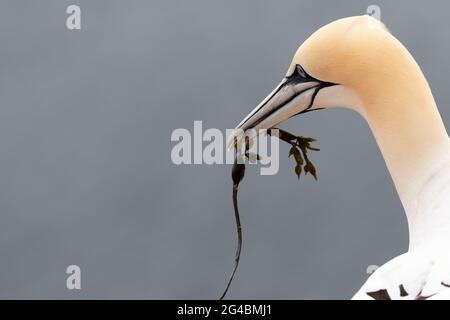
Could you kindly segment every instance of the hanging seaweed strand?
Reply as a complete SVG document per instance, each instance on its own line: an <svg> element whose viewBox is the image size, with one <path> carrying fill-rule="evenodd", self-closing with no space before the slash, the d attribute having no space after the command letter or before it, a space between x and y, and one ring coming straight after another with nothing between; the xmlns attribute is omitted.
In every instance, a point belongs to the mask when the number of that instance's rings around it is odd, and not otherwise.
<svg viewBox="0 0 450 320"><path fill-rule="evenodd" d="M224 299L230 287L239 264L242 247L242 229L237 197L239 188L239 185L243 179L245 174L245 165L241 155L237 155L237 144L235 139L235 156L231 174L233 183L232 190L232 196L235 219L237 238L237 242L234 266L226 287L221 296L220 300ZM314 166L307 155L308 150L319 151L317 148L313 148L310 144L316 140L312 138L308 138L300 136L296 136L286 131L277 128L279 134L275 135L281 140L290 144L291 148L289 152L289 158L292 154L296 162L295 172L299 179L302 171L306 174L309 173L317 180L317 174ZM244 155L248 158L250 162L253 162L261 159L260 155L255 155L249 152L250 146L250 141L245 139L246 147ZM269 129L268 134L272 136L272 132Z"/></svg>
<svg viewBox="0 0 450 320"><path fill-rule="evenodd" d="M237 245L234 266L230 277L226 287L220 298L221 301L225 296L230 286L236 272L239 263L242 245L242 230L238 205L237 198L239 184L244 177L245 173L245 163L238 163L236 155L235 158L232 170L232 178L233 182L232 193L233 205L235 216L236 227L237 235Z"/></svg>

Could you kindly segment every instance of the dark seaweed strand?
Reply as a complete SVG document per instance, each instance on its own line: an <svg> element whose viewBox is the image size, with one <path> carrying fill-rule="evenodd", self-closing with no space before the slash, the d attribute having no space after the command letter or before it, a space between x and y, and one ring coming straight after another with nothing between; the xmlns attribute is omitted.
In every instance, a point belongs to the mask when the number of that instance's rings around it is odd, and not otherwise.
<svg viewBox="0 0 450 320"><path fill-rule="evenodd" d="M232 169L232 176L233 184L232 195L233 205L235 217L237 236L237 245L236 250L235 261L233 269L226 287L221 296L219 300L223 300L227 293L233 280L235 274L237 270L239 264L242 246L242 228L241 224L237 198L238 192L238 188L240 183L243 179L245 174L245 165L243 161L240 163L237 158L237 142L235 139L235 160ZM288 143L294 147L297 147L297 145L294 141L298 139L303 139L302 137L298 137L284 130L278 129L280 134L279 134L278 138ZM302 150L303 155L306 161L310 161L309 160L306 155L306 150ZM271 132L269 129L268 133L270 136ZM249 148L249 145L247 144L246 148ZM247 152L246 154L247 158L248 156ZM311 111L308 110L304 112Z"/></svg>
<svg viewBox="0 0 450 320"><path fill-rule="evenodd" d="M239 209L238 211L237 196L238 190L237 186L233 185L233 204L235 213L236 229L237 229L238 241L237 245L236 252L234 267L226 287L219 300L223 300L230 286L236 272L239 263L242 245L242 230L240 220Z"/></svg>
<svg viewBox="0 0 450 320"><path fill-rule="evenodd" d="M226 287L219 300L223 300L228 291L233 279L239 264L241 251L242 247L242 228L241 224L237 198L238 192L238 187L240 183L244 177L245 173L245 163L238 163L237 158L235 158L232 170L232 174L233 184L232 193L233 205L235 217L237 236L237 243L234 266L228 282Z"/></svg>

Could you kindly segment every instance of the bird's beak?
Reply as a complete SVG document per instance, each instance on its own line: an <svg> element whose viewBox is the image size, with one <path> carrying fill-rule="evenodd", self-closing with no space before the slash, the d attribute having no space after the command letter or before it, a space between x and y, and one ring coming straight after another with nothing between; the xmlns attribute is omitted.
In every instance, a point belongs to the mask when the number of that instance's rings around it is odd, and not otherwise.
<svg viewBox="0 0 450 320"><path fill-rule="evenodd" d="M310 111L313 106L315 97L322 88L334 85L334 83L324 82L311 77L302 69L300 75L297 71L300 66L297 66L297 70L290 76L286 76L276 88L252 111L241 121L229 138L227 147L231 148L235 140L240 141L244 133L253 139L262 129L270 129L284 122L293 116ZM253 129L250 134L246 133L249 129Z"/></svg>

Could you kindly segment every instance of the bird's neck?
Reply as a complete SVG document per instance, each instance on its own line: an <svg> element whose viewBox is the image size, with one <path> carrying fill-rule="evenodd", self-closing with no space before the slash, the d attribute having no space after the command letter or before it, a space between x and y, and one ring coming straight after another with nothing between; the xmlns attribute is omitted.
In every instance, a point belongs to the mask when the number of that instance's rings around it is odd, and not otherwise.
<svg viewBox="0 0 450 320"><path fill-rule="evenodd" d="M366 119L373 133L382 153L406 213L410 232L410 247L420 242L426 237L432 235L425 235L424 226L436 219L433 215L433 210L423 210L423 201L433 202L432 195L429 191L436 188L437 178L450 163L450 141L428 84L418 66L412 65L408 74L403 74L397 78L387 80L378 87L378 93L367 97L363 102L364 106L363 115ZM450 244L450 212L441 214L449 215L442 221L448 221L448 238ZM450 183L450 174L449 179L441 184Z"/></svg>

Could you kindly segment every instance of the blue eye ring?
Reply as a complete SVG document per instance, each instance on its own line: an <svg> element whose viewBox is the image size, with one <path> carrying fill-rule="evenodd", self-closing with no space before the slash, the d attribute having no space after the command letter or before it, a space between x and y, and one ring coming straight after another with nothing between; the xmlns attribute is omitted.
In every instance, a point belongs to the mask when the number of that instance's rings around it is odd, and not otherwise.
<svg viewBox="0 0 450 320"><path fill-rule="evenodd" d="M305 71L302 67L301 65L297 64L296 67L296 71L298 75L302 78L307 78L307 75Z"/></svg>

